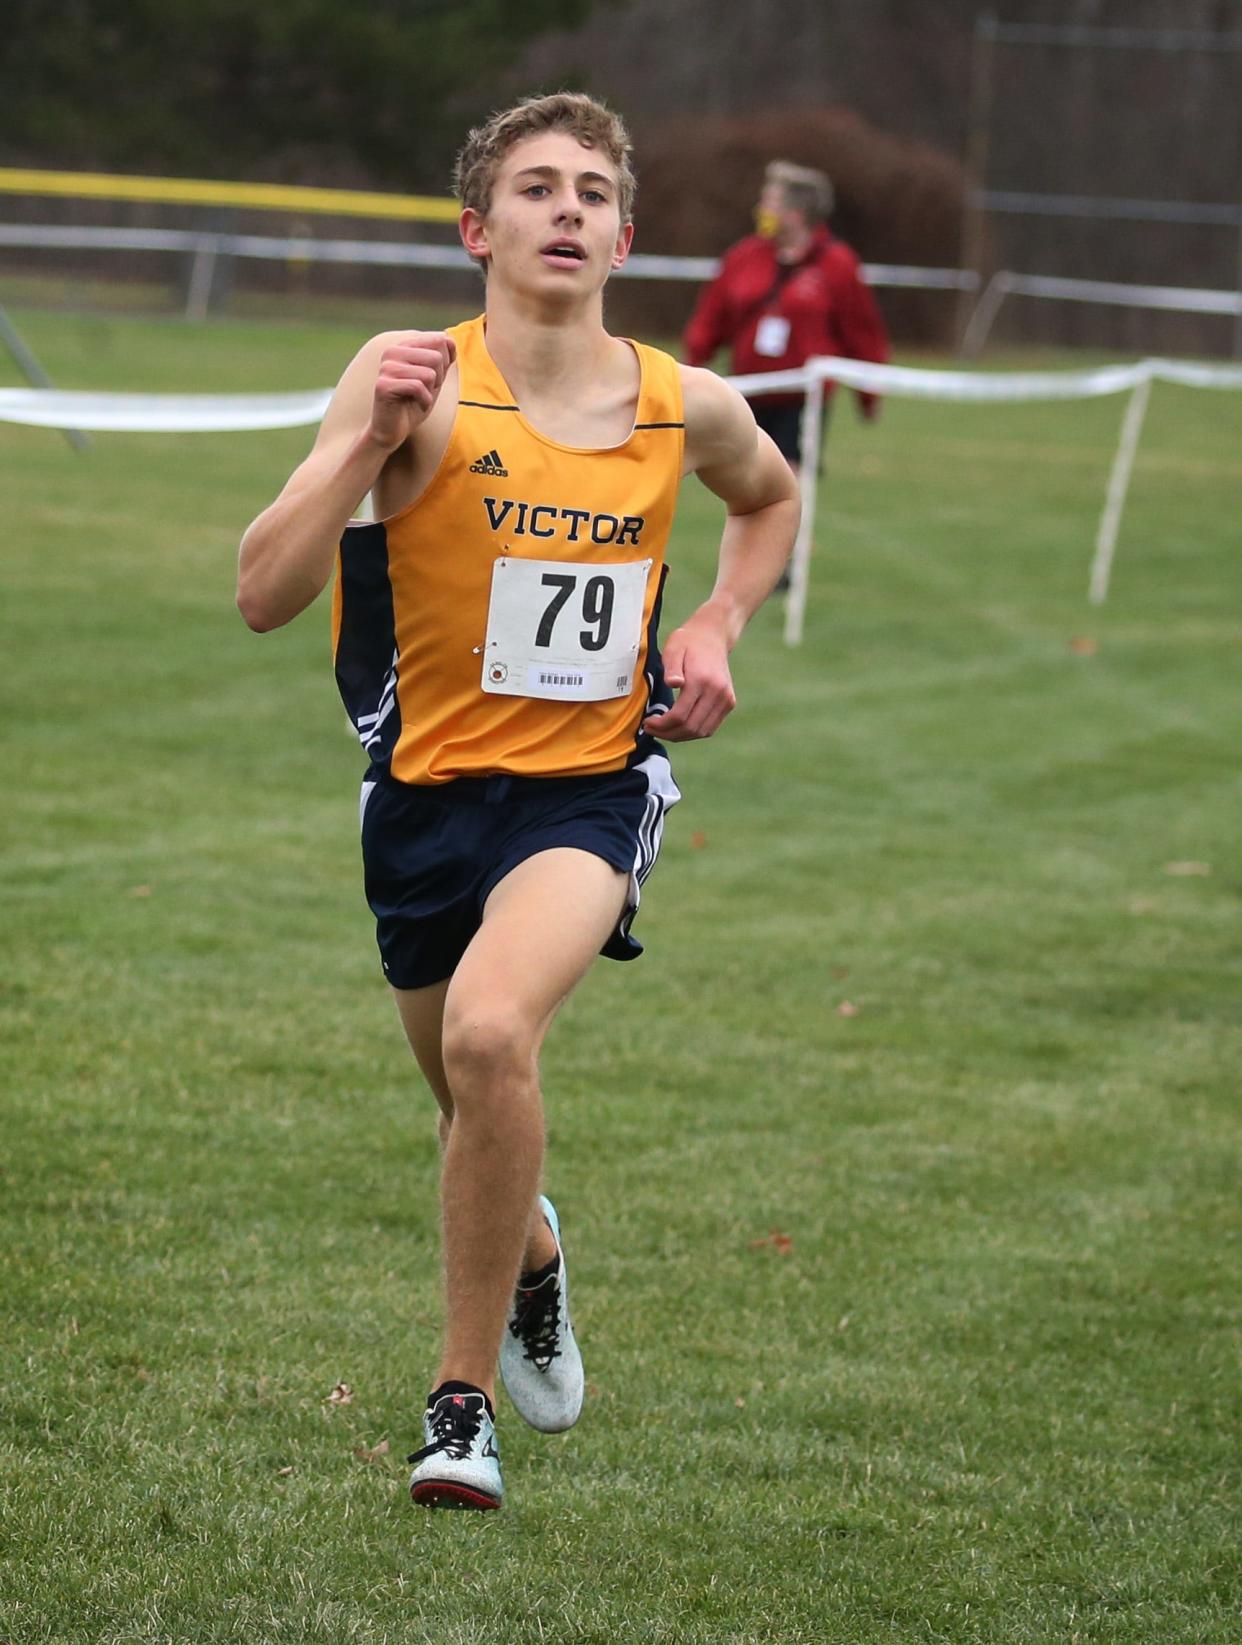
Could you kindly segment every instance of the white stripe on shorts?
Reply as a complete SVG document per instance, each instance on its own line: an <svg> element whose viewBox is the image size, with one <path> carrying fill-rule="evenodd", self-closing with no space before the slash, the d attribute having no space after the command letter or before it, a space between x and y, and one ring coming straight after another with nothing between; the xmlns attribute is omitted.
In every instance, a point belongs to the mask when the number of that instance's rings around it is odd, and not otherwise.
<svg viewBox="0 0 1242 1645"><path fill-rule="evenodd" d="M626 908L619 925L621 933L626 935L639 909L642 885L656 862L662 839L665 813L680 800L681 794L674 780L667 755L652 752L634 768L644 774L648 789L644 816L639 827L635 861L631 873Z"/></svg>

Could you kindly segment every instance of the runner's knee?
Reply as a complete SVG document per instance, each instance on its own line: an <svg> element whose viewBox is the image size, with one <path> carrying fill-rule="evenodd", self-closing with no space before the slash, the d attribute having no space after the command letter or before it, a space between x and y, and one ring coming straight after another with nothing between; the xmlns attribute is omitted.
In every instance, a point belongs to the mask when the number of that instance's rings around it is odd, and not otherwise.
<svg viewBox="0 0 1242 1645"><path fill-rule="evenodd" d="M443 1061L458 1107L466 1095L481 1087L506 1086L530 1076L534 1068L537 1033L524 1014L500 1000L469 1008L446 1011L443 1035Z"/></svg>

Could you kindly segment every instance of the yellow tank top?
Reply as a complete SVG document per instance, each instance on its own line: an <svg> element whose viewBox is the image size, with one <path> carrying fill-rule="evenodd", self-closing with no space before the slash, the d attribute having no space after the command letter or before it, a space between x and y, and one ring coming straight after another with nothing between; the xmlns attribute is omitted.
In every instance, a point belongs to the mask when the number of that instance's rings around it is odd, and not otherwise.
<svg viewBox="0 0 1242 1645"><path fill-rule="evenodd" d="M352 522L342 538L333 606L334 661L342 698L370 759L403 782L437 785L459 776L497 773L560 776L620 770L644 755L651 743L638 729L652 706L672 703L660 669L657 635L666 550L682 470L684 423L679 367L671 355L635 342L642 379L633 430L622 444L601 450L561 445L527 423L486 347L483 317L449 329L458 350L459 404L443 458L420 498L385 522ZM571 702L484 689L498 563L536 591L531 646L562 622L588 646L600 639L610 616L611 581L625 581L636 616L641 589L641 620L631 684L623 696ZM622 568L620 579L571 573L578 566ZM512 566L523 559L566 566L565 577L546 567ZM520 678L562 683L561 675L526 671Z"/></svg>

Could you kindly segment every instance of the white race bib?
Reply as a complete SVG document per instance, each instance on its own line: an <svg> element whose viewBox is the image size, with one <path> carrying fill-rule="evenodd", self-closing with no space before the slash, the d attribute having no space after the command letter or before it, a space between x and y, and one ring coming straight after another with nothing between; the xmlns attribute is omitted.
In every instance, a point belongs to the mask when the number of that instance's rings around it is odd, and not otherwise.
<svg viewBox="0 0 1242 1645"><path fill-rule="evenodd" d="M567 701L596 701L628 696L632 688L642 635L644 604L651 559L604 566L503 557L495 561L483 657L481 688L488 693Z"/></svg>
<svg viewBox="0 0 1242 1645"><path fill-rule="evenodd" d="M756 353L764 357L777 358L782 357L787 351L790 334L790 321L782 316L774 315L765 315L759 321L755 335L754 346Z"/></svg>

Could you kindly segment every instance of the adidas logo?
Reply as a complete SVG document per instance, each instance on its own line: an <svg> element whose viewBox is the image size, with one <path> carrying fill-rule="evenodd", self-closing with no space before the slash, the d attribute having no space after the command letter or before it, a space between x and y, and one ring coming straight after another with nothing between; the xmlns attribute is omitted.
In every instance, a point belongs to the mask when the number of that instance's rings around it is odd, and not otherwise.
<svg viewBox="0 0 1242 1645"><path fill-rule="evenodd" d="M495 477L508 477L508 473L498 452L494 449L485 454L470 465L469 472Z"/></svg>

